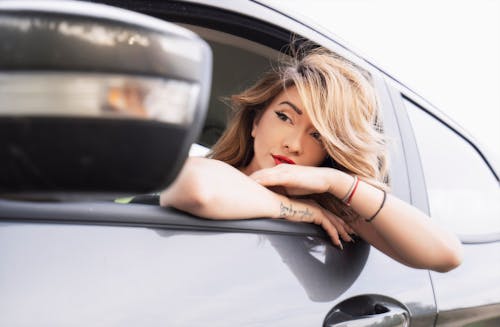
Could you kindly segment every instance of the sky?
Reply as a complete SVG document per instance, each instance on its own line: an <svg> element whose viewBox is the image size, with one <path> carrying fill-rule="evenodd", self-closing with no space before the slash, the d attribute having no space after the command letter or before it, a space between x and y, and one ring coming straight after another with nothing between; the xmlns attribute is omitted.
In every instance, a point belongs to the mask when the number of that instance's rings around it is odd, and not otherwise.
<svg viewBox="0 0 500 327"><path fill-rule="evenodd" d="M489 152L499 171L500 157L500 0L423 0L419 1L399 0L265 0L265 2L278 5L308 18L337 35L356 51L372 61L444 112L471 134L480 145Z"/></svg>

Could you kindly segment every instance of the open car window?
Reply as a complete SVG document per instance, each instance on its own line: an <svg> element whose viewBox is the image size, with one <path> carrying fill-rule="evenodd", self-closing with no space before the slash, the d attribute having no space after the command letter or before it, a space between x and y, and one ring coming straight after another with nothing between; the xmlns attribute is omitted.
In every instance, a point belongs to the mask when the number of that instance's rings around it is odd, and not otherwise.
<svg viewBox="0 0 500 327"><path fill-rule="evenodd" d="M275 63L284 55L278 51L269 47L241 37L216 30L189 24L180 24L196 33L209 44L213 52L213 68L211 93L207 115L205 123L197 143L209 148L217 141L225 129L230 112L229 97L242 91L250 86L265 72L272 68Z"/></svg>

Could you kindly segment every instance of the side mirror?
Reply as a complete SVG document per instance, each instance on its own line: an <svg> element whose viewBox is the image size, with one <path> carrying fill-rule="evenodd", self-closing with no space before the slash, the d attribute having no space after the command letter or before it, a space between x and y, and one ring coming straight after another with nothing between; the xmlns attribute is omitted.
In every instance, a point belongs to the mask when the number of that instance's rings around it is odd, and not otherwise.
<svg viewBox="0 0 500 327"><path fill-rule="evenodd" d="M174 180L187 156L191 144L195 141L203 124L210 92L212 57L209 47L201 38L184 28L144 15L104 5L66 1L1 1L0 6L0 193L28 192L90 192L141 193L163 189Z"/></svg>

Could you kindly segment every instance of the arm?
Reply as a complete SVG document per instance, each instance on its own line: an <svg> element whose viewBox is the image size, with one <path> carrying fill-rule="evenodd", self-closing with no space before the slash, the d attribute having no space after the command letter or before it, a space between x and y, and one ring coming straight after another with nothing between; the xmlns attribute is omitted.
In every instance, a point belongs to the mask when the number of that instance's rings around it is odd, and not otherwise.
<svg viewBox="0 0 500 327"><path fill-rule="evenodd" d="M457 237L451 233L441 228L436 224L425 214L413 206L389 194L383 207L372 222L366 222L365 219L370 217L378 210L384 193L369 184L360 181L351 203L352 208L363 218L355 222L352 226L361 237L385 253L405 264L417 268L427 268L442 272L448 271L458 266L461 262L461 244ZM330 177L331 193L337 197L342 198L347 192L353 181L352 177L340 171L333 171Z"/></svg>
<svg viewBox="0 0 500 327"><path fill-rule="evenodd" d="M385 204L372 222L368 223L365 219L371 217L378 209L381 203L383 195L382 191L361 180L352 199L351 207L362 217L350 226L366 241L393 258L411 267L430 269L442 272L448 271L458 266L461 261L461 245L457 237L437 225L425 214L416 208L388 194ZM348 191L353 182L353 177L338 170L320 167L305 167L289 165L279 165L279 166L254 173L251 177L263 185L281 185L293 192L306 193L318 193L329 192L338 198L342 199Z"/></svg>
<svg viewBox="0 0 500 327"><path fill-rule="evenodd" d="M288 220L315 223L323 227L330 236L334 244L341 246L339 235L346 241L350 240L348 233L351 229L340 219L333 218L314 202L289 198L271 191L257 183L233 167L220 161L210 159L193 157L188 159L179 175L172 185L160 194L160 206L171 206L198 216L211 219L243 219L267 217L274 218L283 218Z"/></svg>

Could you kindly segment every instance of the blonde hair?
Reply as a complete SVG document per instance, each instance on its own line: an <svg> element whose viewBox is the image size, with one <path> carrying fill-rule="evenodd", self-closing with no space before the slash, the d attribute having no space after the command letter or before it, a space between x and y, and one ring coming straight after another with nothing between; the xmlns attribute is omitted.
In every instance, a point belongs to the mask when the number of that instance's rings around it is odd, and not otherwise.
<svg viewBox="0 0 500 327"><path fill-rule="evenodd" d="M388 190L388 161L386 139L382 131L382 124L377 97L367 75L351 63L323 48L316 48L299 53L281 62L280 66L266 73L253 86L242 92L231 97L231 101L234 114L226 130L213 148L209 156L214 159L218 159L238 168L247 166L253 157L253 140L251 136L252 125L256 115L267 107L279 93L292 86L296 87L306 111L312 123L321 135L323 144L331 159L327 165L353 175L378 188ZM330 193L311 196L324 207L344 219L351 221L357 218L357 214Z"/></svg>

